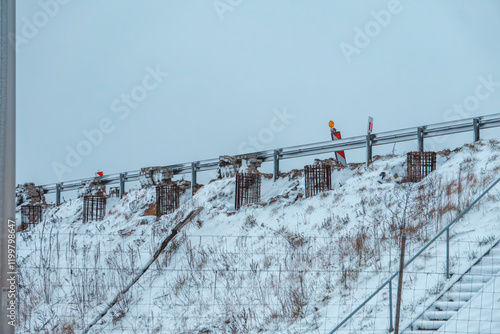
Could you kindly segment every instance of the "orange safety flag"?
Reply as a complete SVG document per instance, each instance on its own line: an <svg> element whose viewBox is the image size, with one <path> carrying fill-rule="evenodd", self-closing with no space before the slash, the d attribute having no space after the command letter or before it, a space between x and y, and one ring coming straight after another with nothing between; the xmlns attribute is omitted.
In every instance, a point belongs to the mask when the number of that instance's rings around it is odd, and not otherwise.
<svg viewBox="0 0 500 334"><path fill-rule="evenodd" d="M337 151L335 152L337 161L341 164L342 167L346 167L347 165L345 154L343 150L341 151ZM332 140L339 140L341 139L341 135L340 131L334 131L336 132L332 132Z"/></svg>
<svg viewBox="0 0 500 334"><path fill-rule="evenodd" d="M103 172L101 171L100 171L96 173L98 176L102 177L103 176Z"/></svg>

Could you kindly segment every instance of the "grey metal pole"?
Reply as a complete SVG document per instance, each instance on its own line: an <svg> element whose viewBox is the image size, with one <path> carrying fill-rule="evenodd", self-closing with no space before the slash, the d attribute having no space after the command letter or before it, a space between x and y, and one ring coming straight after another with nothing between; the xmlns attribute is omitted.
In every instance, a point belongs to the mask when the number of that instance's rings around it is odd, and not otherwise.
<svg viewBox="0 0 500 334"><path fill-rule="evenodd" d="M125 189L126 175L125 173L121 173L120 176L120 193L119 195L121 199L123 197L125 193Z"/></svg>
<svg viewBox="0 0 500 334"><path fill-rule="evenodd" d="M62 185L63 184L60 183L56 184L56 205L60 205L61 203L61 191Z"/></svg>
<svg viewBox="0 0 500 334"><path fill-rule="evenodd" d="M370 163L372 160L372 144L371 135L369 132L366 136L366 167L368 168Z"/></svg>
<svg viewBox="0 0 500 334"><path fill-rule="evenodd" d="M406 237L404 234L401 238L401 249L400 266L399 270L398 291L397 301L396 312L395 333L395 334L399 334L400 311L401 307L402 292L403 276L404 265L405 249Z"/></svg>
<svg viewBox="0 0 500 334"><path fill-rule="evenodd" d="M192 196L194 196L197 183L197 163L195 162L194 161L191 165L191 175L192 173L191 182L191 188Z"/></svg>
<svg viewBox="0 0 500 334"><path fill-rule="evenodd" d="M449 239L450 241L449 234L449 228L447 228L446 231L446 278L449 279L450 277L449 259Z"/></svg>
<svg viewBox="0 0 500 334"><path fill-rule="evenodd" d="M393 313L392 306L393 308L392 301L392 281L393 280L389 281L389 322L390 320L389 330L391 333L394 329L393 324L393 318L392 311Z"/></svg>
<svg viewBox="0 0 500 334"><path fill-rule="evenodd" d="M418 151L420 152L424 152L424 127L419 127L417 132L418 142Z"/></svg>
<svg viewBox="0 0 500 334"><path fill-rule="evenodd" d="M474 138L474 142L476 142L480 140L480 118L474 118L473 121L473 128Z"/></svg>
<svg viewBox="0 0 500 334"><path fill-rule="evenodd" d="M13 334L15 330L16 310L16 294L17 278L15 257L16 247L16 234L15 213L16 209L15 186L16 182L15 171L15 145L16 89L15 43L9 42L9 37L15 36L15 0L0 0L0 34L1 38L0 57L0 147L0 213L1 217L0 256L0 283L2 288L0 306L0 333L5 334Z"/></svg>
<svg viewBox="0 0 500 334"><path fill-rule="evenodd" d="M276 181L279 177L279 162L280 154L279 150L274 150L274 181Z"/></svg>

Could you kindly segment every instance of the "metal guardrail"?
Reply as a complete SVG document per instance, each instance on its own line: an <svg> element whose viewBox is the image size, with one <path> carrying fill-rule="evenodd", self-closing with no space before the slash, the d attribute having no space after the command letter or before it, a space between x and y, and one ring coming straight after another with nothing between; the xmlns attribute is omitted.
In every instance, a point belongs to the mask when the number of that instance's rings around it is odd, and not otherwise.
<svg viewBox="0 0 500 334"><path fill-rule="evenodd" d="M416 127L352 137L334 141L327 141L262 151L237 155L242 158L250 156L256 156L264 162L274 161L274 170L275 180L279 172L279 160L289 159L333 152L341 150L347 150L367 148L367 165L371 160L372 146L376 146L408 141L417 140L419 151L423 151L424 138L455 134L472 131L474 141L479 140L480 130L496 127L500 127L500 113L478 117L448 122L439 123ZM218 169L219 158L211 159L165 166L173 169L174 174L192 174L192 179L196 181L196 172ZM56 193L56 203L60 204L60 192L74 190L81 187L83 183L93 180L93 178L88 178L49 184L41 185L46 193ZM140 177L140 170L106 175L101 178L101 182L105 184L120 184L120 190L123 195L126 182L138 181ZM192 182L193 188L196 182Z"/></svg>
<svg viewBox="0 0 500 334"><path fill-rule="evenodd" d="M449 240L450 242L449 232L450 228L475 206L479 201L482 198L493 188L500 182L500 178L495 181L464 210L451 222L447 225L415 254L409 261L407 261L403 268L405 269L443 234L446 233L446 279L450 278L450 267ZM354 310L337 325L329 334L333 334L339 329L354 315L363 307L384 288L389 284L389 301L390 327L392 330L392 292L391 294L392 286L392 281L400 272L395 272Z"/></svg>

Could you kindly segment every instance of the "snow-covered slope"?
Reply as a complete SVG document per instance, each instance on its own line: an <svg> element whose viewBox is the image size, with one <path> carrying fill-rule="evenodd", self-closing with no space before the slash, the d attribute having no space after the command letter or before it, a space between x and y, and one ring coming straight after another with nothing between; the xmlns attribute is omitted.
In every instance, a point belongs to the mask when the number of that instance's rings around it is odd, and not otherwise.
<svg viewBox="0 0 500 334"><path fill-rule="evenodd" d="M155 200L154 188L132 190L121 200L108 200L108 213L103 221L85 224L81 220L82 199L73 200L46 211L44 223L18 236L19 288L19 333L81 332L137 274L176 224L193 208L204 207L194 222L187 225L149 270L89 332L103 333L327 333L397 268L401 230L408 236L407 254L410 256L469 204L494 180L500 177L500 143L491 141L468 145L457 151L439 152L438 169L417 185L403 182L406 159L400 156L378 157L368 171L363 165L334 171L332 176L334 189L311 198L304 198L304 180L299 171L283 176L276 182L263 178L262 202L234 210L234 179L228 178L213 181L200 189L194 197L184 194L180 210L156 220L152 206ZM453 273L464 272L500 235L499 189L495 189L452 229ZM440 242L416 261L408 274L403 296L402 329L406 326L453 282L444 280L443 267L444 244ZM388 332L388 293L384 293L350 322L347 329L353 332ZM128 205L134 200L139 201L141 210L132 214Z"/></svg>

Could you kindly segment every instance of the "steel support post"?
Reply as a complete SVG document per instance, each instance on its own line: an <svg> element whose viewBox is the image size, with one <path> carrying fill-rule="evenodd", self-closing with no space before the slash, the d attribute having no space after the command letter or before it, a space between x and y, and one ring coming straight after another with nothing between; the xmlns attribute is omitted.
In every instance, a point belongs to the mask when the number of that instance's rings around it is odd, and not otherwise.
<svg viewBox="0 0 500 334"><path fill-rule="evenodd" d="M273 171L274 177L274 181L276 181L279 177L279 165L280 151L278 150L274 150L274 173Z"/></svg>
<svg viewBox="0 0 500 334"><path fill-rule="evenodd" d="M425 128L423 127L419 127L417 131L418 143L418 151L420 152L424 152L424 132Z"/></svg>
<svg viewBox="0 0 500 334"><path fill-rule="evenodd" d="M192 196L194 196L197 183L197 168L198 170L197 164L198 164L197 162L193 162L191 165L191 188Z"/></svg>
<svg viewBox="0 0 500 334"><path fill-rule="evenodd" d="M476 142L480 140L480 118L474 118L473 121L473 126L474 142Z"/></svg>
<svg viewBox="0 0 500 334"><path fill-rule="evenodd" d="M63 184L60 183L56 184L56 205L60 205L61 203L61 197L62 185Z"/></svg>
<svg viewBox="0 0 500 334"><path fill-rule="evenodd" d="M389 326L389 330L391 333L394 329L393 324L393 314L392 295L392 280L390 280L388 286L389 284L389 319L390 323Z"/></svg>
<svg viewBox="0 0 500 334"><path fill-rule="evenodd" d="M18 319L19 301L17 297L16 237L16 224L15 220L16 208L16 159L15 151L16 147L16 49L16 0L0 0L0 36L1 40L0 51L0 214L1 218L0 225L0 285L1 289L0 314L0 334L11 334L15 332L15 326Z"/></svg>
<svg viewBox="0 0 500 334"><path fill-rule="evenodd" d="M125 173L121 173L120 176L120 195L119 193L120 198L124 198L123 197L125 193L125 189L126 175Z"/></svg>
<svg viewBox="0 0 500 334"><path fill-rule="evenodd" d="M370 163L372 160L372 136L369 132L366 136L366 167L368 168Z"/></svg>
<svg viewBox="0 0 500 334"><path fill-rule="evenodd" d="M405 251L406 237L404 234L401 238L401 248L400 265L399 269L398 286L398 292L396 310L396 311L395 334L399 334L400 313L401 305L402 293L403 277L404 263Z"/></svg>
<svg viewBox="0 0 500 334"><path fill-rule="evenodd" d="M449 264L450 266L449 259L449 239L450 241L449 233L449 229L450 228L446 229L446 278L449 279L450 277L450 271Z"/></svg>

